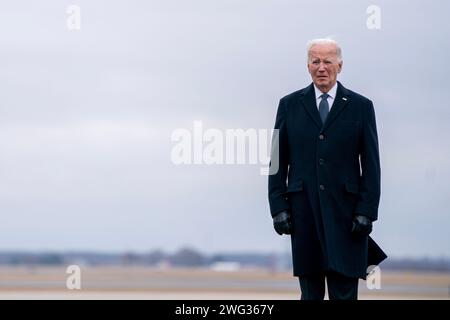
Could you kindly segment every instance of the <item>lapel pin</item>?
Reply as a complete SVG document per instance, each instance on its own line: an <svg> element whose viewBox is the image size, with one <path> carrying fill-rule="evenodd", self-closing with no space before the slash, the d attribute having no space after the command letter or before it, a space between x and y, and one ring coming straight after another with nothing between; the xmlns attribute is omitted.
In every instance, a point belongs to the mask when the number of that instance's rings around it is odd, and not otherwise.
<svg viewBox="0 0 450 320"><path fill-rule="evenodd" d="M347 101L347 98L343 97L342 99L345 101Z"/></svg>

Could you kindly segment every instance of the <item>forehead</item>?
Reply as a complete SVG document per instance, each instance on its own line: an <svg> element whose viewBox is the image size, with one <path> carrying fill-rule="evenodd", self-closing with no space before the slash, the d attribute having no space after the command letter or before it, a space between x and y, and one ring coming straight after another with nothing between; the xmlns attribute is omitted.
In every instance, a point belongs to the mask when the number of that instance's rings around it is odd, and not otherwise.
<svg viewBox="0 0 450 320"><path fill-rule="evenodd" d="M311 58L336 58L337 54L337 49L335 45L331 44L317 44L312 46L309 53Z"/></svg>

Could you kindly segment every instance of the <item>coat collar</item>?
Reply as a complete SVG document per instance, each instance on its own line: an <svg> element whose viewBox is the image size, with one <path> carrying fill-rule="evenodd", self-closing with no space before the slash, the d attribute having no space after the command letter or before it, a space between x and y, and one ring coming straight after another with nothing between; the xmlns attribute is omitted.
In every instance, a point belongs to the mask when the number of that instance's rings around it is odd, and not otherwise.
<svg viewBox="0 0 450 320"><path fill-rule="evenodd" d="M302 91L301 103L306 110L309 115L321 131L322 133L331 124L342 111L350 100L350 95L348 90L338 81L338 85L335 99L330 111L325 122L323 125L318 111L315 97L314 84L312 83Z"/></svg>

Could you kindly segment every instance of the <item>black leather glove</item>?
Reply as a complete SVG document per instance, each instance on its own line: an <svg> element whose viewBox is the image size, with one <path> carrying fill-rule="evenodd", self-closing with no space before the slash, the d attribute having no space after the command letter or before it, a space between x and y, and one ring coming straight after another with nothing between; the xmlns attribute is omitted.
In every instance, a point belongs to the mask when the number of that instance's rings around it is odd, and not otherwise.
<svg viewBox="0 0 450 320"><path fill-rule="evenodd" d="M353 220L352 231L352 233L362 236L368 236L372 231L372 220L367 217L363 215L356 215Z"/></svg>
<svg viewBox="0 0 450 320"><path fill-rule="evenodd" d="M291 234L292 228L290 220L290 216L289 212L285 211L282 211L274 216L273 219L274 228L275 230L279 235L286 234L288 235Z"/></svg>

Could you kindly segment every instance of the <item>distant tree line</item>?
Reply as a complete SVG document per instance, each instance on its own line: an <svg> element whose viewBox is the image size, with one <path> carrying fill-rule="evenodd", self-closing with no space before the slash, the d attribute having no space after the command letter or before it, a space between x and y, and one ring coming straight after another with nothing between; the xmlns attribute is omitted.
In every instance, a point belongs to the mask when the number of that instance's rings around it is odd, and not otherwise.
<svg viewBox="0 0 450 320"><path fill-rule="evenodd" d="M237 262L244 266L250 265L264 267L270 266L275 258L274 254L260 254L250 253L205 255L194 249L190 248L183 248L172 254L167 253L161 250L155 250L148 253L127 252L121 253L70 252L63 252L59 253L51 252L36 253L20 252L0 252L0 265L63 265L75 263L81 263L91 265L140 265L155 266L160 265L184 267L194 267L209 266L217 262Z"/></svg>
<svg viewBox="0 0 450 320"><path fill-rule="evenodd" d="M257 267L280 270L290 270L292 266L290 254L258 253L224 253L208 255L202 253L192 248L185 247L172 254L167 253L161 250L156 250L145 253L130 252L118 253L74 252L43 252L39 253L21 252L0 252L0 265L18 266L21 265L36 266L40 265L53 266L75 264L82 264L94 266L101 265L134 266L191 267L208 267L220 262L230 262L237 263L242 267ZM391 270L434 271L450 271L450 259L442 258L390 258L381 264L382 269Z"/></svg>

